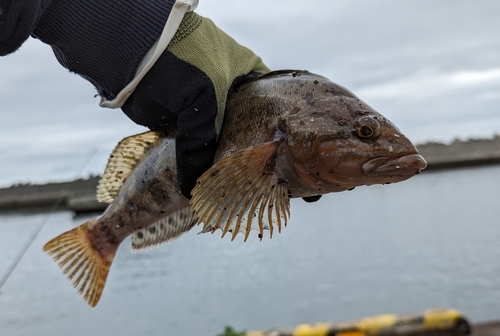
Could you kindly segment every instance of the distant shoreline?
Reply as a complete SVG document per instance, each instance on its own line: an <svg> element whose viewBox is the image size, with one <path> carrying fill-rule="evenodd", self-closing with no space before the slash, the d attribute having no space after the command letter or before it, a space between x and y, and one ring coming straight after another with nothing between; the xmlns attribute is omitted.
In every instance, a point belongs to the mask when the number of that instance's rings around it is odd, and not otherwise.
<svg viewBox="0 0 500 336"><path fill-rule="evenodd" d="M428 166L424 171L482 165L500 163L500 136L496 135L493 139L472 139L465 141L456 140L448 145L440 143L428 143L417 146L419 153L427 160Z"/></svg>
<svg viewBox="0 0 500 336"><path fill-rule="evenodd" d="M0 189L0 212L19 211L39 211L70 210L78 213L89 212L98 212L104 210L108 204L98 202L95 195L100 176L94 176L87 179L81 179L73 181L42 184L22 184ZM500 136L496 135L493 139L473 139L465 141L456 140L448 145L440 143L429 143L417 146L420 154L427 160L428 168L422 172L446 169L495 164L500 164Z"/></svg>

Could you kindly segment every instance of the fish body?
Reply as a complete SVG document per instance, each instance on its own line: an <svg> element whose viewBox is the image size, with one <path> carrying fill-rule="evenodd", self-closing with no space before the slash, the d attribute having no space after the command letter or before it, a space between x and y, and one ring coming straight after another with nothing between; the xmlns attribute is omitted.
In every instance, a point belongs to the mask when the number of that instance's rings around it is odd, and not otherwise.
<svg viewBox="0 0 500 336"><path fill-rule="evenodd" d="M215 160L216 162L241 150L270 141L279 141L276 169L277 174L287 181L290 197L303 197L347 190L357 186L404 181L426 167L425 162L413 145L394 124L346 89L321 76L303 71L278 71L262 77L258 80L239 88L229 100L225 119ZM373 133L360 136L358 132L370 132L370 128Z"/></svg>
<svg viewBox="0 0 500 336"><path fill-rule="evenodd" d="M281 230L289 218L289 198L308 197L349 190L357 186L398 182L411 178L427 165L411 142L388 120L346 89L321 76L304 71L277 71L260 77L237 88L229 97L213 167L201 176L192 192L191 201L183 197L177 187L174 137L155 132L149 132L123 139L112 153L98 190L99 199L111 203L102 215L49 241L44 248L59 264L91 306L95 306L101 296L110 266L120 243L132 234L132 247L137 250L146 249L177 238L197 224L203 223L202 232L214 232L221 229L223 236L230 232L233 240L240 231L246 240L252 230L257 230L261 239L266 229L271 237L274 229Z"/></svg>

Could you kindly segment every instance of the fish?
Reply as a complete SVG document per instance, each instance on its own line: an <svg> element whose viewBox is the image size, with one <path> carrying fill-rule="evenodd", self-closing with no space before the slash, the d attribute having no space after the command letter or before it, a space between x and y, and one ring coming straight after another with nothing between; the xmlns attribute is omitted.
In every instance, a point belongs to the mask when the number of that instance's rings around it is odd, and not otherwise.
<svg viewBox="0 0 500 336"><path fill-rule="evenodd" d="M197 181L190 200L182 195L177 186L175 151L175 130L168 134L150 131L123 139L112 152L97 191L98 200L110 204L101 215L49 241L44 247L44 251L51 255L91 307L95 307L100 300L111 265L121 242L130 235L133 251L147 250L174 240L198 225L203 225L200 233L222 231L222 238L229 233L233 241L242 232L244 241L248 239L251 231L256 231L261 240L267 231L270 237L287 225L290 217L290 198L316 199L325 194L350 190L358 186L401 182L415 176L426 167L426 162L411 142L395 125L348 90L322 76L302 70L282 70L265 74L238 87L229 95L213 165Z"/></svg>

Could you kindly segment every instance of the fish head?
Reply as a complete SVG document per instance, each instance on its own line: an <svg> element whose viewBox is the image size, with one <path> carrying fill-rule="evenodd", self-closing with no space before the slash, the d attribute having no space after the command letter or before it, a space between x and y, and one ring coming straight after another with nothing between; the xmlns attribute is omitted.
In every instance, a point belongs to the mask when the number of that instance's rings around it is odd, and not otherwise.
<svg viewBox="0 0 500 336"><path fill-rule="evenodd" d="M347 190L363 185L385 184L403 181L417 174L426 167L426 162L408 138L390 121L346 89L320 76L315 76L305 85L311 88L290 113L279 122L278 128L284 134L289 160L302 183L315 187L319 194Z"/></svg>

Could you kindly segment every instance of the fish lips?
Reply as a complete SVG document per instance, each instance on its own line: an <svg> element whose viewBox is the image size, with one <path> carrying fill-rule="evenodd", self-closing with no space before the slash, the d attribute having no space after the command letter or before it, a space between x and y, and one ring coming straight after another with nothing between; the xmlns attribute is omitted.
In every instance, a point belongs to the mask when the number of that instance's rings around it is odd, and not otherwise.
<svg viewBox="0 0 500 336"><path fill-rule="evenodd" d="M394 158L386 157L378 157L370 160L362 166L363 171L366 176L371 176L376 177L380 176L395 177L410 177L415 175L428 166L424 158L418 154L410 154Z"/></svg>

